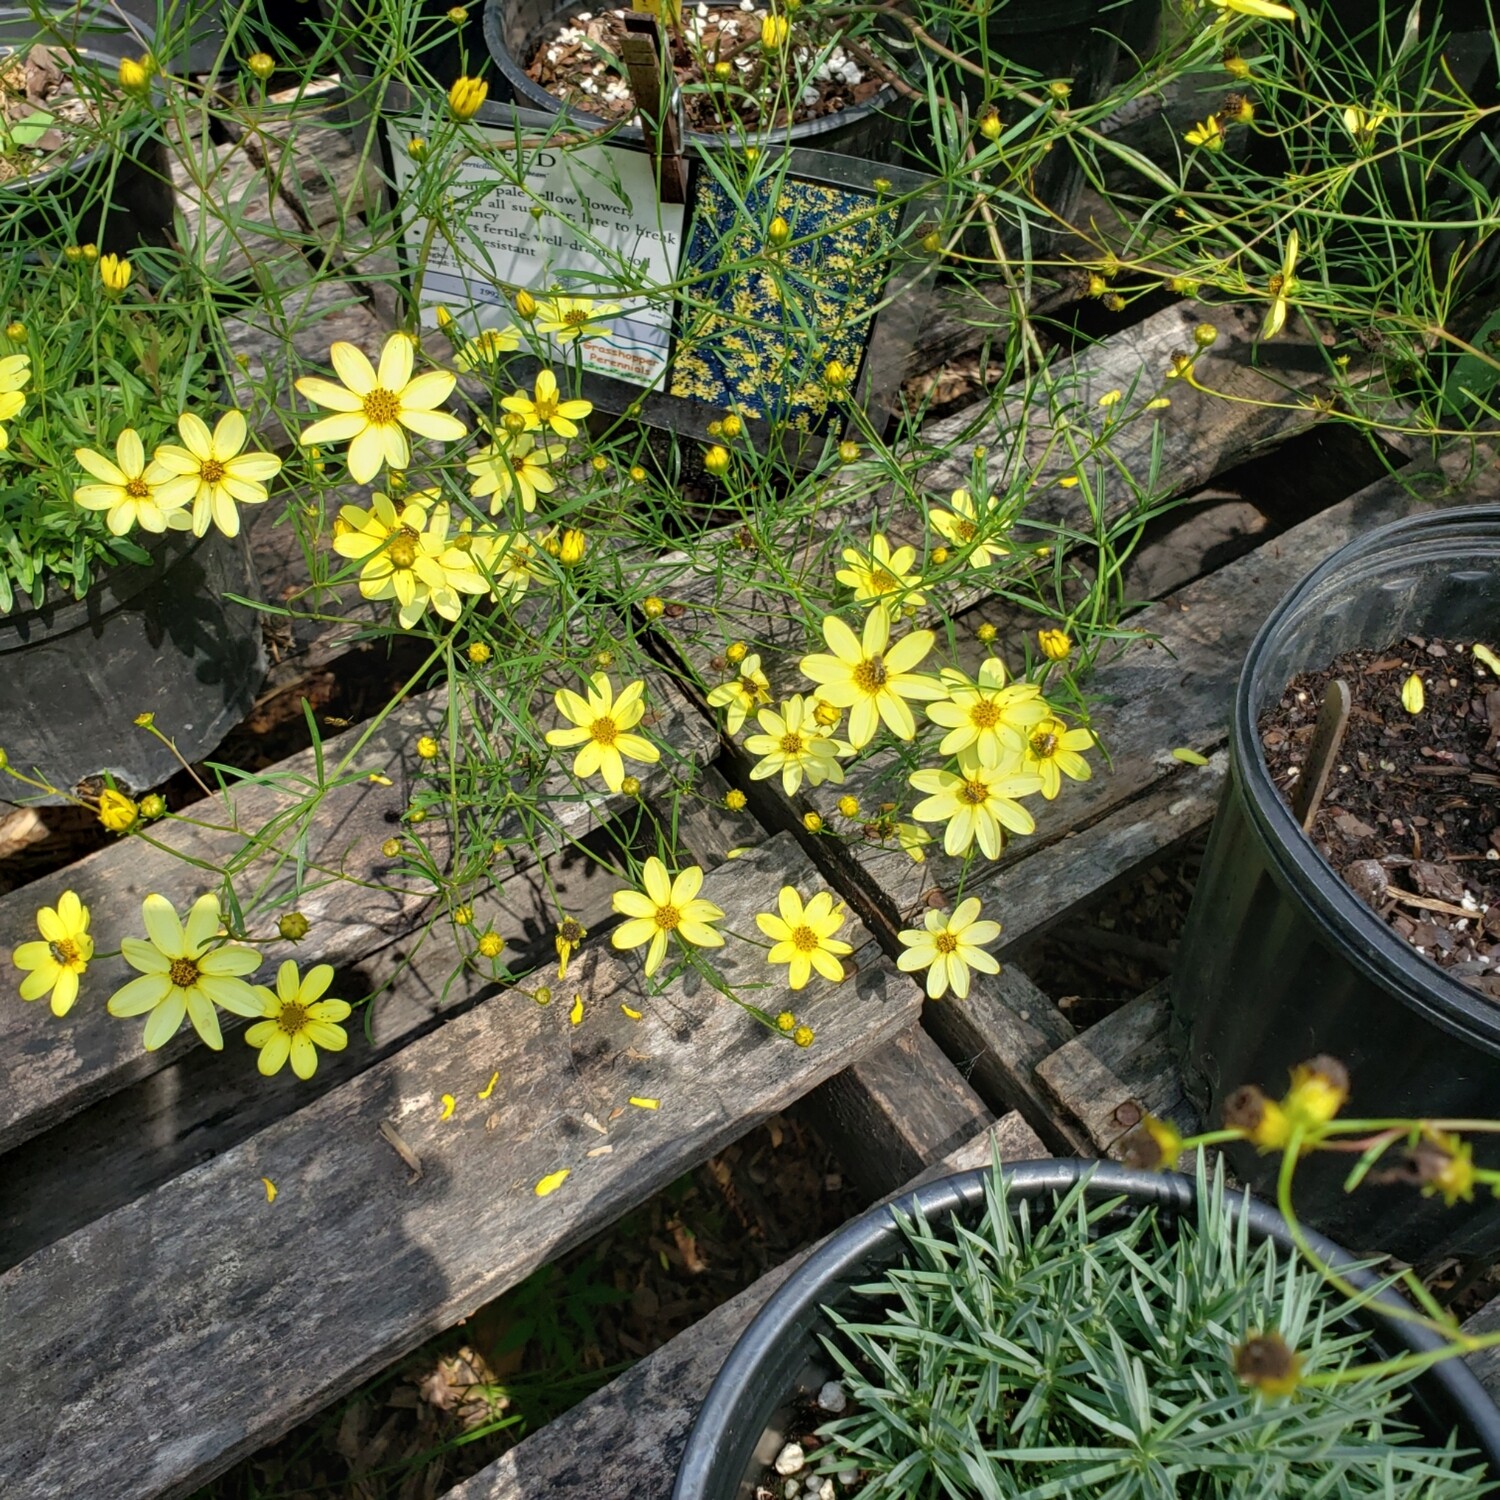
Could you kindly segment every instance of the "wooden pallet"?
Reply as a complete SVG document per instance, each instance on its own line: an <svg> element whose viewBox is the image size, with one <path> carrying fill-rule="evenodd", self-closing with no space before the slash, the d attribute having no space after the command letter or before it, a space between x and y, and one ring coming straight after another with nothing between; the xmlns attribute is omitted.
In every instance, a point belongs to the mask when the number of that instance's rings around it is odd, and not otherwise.
<svg viewBox="0 0 1500 1500"><path fill-rule="evenodd" d="M352 970L361 989L389 980L369 1047L322 1060L315 1085L245 1083L243 1059L209 1056L190 1033L152 1056L136 1050L134 1029L83 1008L60 1023L33 1006L0 1006L0 1369L13 1396L0 1420L0 1473L27 1499L69 1492L82 1472L99 1496L180 1496L455 1321L776 1111L801 1098L854 1180L873 1196L932 1171L1051 1152L1108 1153L1134 1110L1180 1108L1151 995L1080 1035L1045 992L1015 968L977 979L969 1001L928 1004L891 962L894 934L933 892L952 889L951 863L805 833L807 802L744 783L745 761L665 672L651 682L657 738L675 753L643 778L646 798L661 797L688 763L721 792L732 780L758 795L739 842L754 847L730 866L723 822L688 810L678 838L709 873L707 891L742 930L784 882L833 886L863 919L853 981L813 1002L818 1044L805 1051L774 1038L692 973L644 1000L637 963L619 960L596 930L572 969L585 1019L487 979L411 936L425 913L422 891L371 903L336 885L306 903L325 959ZM1104 894L1208 822L1224 777L1224 712L1248 635L1287 585L1346 537L1423 502L1390 483L1352 497L1214 573L1202 561L1217 532L1150 571L1161 599L1135 622L1151 635L1103 665L1093 681L1111 767L1068 791L974 888L1004 921L1007 952ZM199 187L244 207L216 262L220 275L274 278L287 317L239 319L229 341L256 368L304 374L338 337L375 350L385 324L357 287L299 293L296 261L257 264L256 222L299 227L303 264L357 213L362 185L348 134L331 122L323 133L271 134L218 147ZM771 1274L453 1493L462 1500L598 1494L664 1498L690 1421L729 1345L795 1262ZM1254 345L1254 311L1212 311L1221 338L1199 373L1235 397L1281 396L1281 409L1224 402L1172 385L1168 412L1138 429L1122 460L1159 496L1196 494L1233 465L1314 425L1312 411L1286 408L1319 388L1318 350L1279 341L1274 376ZM520 963L546 960L556 889L591 929L606 925L612 885L567 850L620 811L616 800L572 797L557 784L558 846L503 868L475 899L476 922L521 935ZM389 816L408 802L411 744L442 708L432 697L410 702L360 750L356 765L390 779L330 792L309 831L312 849L378 878ZM101 949L137 924L141 895L155 889L182 903L198 892L187 866L132 840L0 899L0 931L24 929L35 906L70 887L89 900ZM1086 424L1106 391L1153 392L1204 311L1181 303L1060 364L1055 396ZM764 638L766 595L720 596L713 538L656 566L664 593L691 606L670 639L699 683L742 617ZM364 614L292 635L267 691L285 691L353 649ZM940 601L966 665L977 659L973 627L993 619L1013 660L1017 621L967 581ZM890 498L876 486L817 519L812 547L867 530ZM1004 322L1002 306L933 320L912 362L976 345L975 321ZM1004 442L1004 423L1047 416L1011 403L997 432L962 412L924 435L927 446ZM272 598L298 580L287 532L256 525L251 538ZM1470 484L1456 453L1416 493L1455 500L1493 494L1493 472ZM249 784L235 793L236 816L253 827L281 805L272 787ZM923 480L939 496L968 478L967 462L930 464ZM208 853L221 838L175 825L167 838ZM1187 768L1168 754L1176 745L1202 750L1209 764ZM535 1184L564 1167L571 1175L544 1199ZM1034 460L1053 479L1067 467L1038 447ZM878 797L878 762L852 789ZM1047 503L1063 518L1071 492L1056 486Z"/></svg>

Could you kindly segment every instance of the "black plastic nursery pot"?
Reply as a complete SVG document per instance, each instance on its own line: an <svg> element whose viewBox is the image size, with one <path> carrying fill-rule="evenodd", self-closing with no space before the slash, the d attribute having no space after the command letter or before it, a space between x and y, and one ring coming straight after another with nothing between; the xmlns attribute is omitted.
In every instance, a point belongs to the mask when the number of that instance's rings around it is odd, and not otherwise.
<svg viewBox="0 0 1500 1500"><path fill-rule="evenodd" d="M1259 717L1301 670L1322 668L1350 648L1380 649L1411 634L1486 641L1500 628L1500 506L1435 511L1374 530L1343 548L1299 584L1275 609L1250 647L1232 706L1229 771L1171 980L1173 1039L1189 1093L1211 1126L1220 1121L1226 1096L1247 1083L1279 1096L1295 1064L1319 1053L1340 1058L1351 1072L1350 1117L1492 1118L1500 1107L1500 1006L1412 950L1342 880L1307 837L1270 778L1259 738ZM1349 1196L1341 1190L1351 1159L1312 1155L1298 1166L1294 1197L1299 1217L1357 1250L1382 1250L1416 1263L1440 1254L1500 1256L1500 1204L1488 1196L1449 1208L1409 1187L1366 1184ZM1236 1171L1259 1190L1270 1190L1278 1159L1259 1157L1248 1147L1230 1154ZM1500 1166L1495 1148L1481 1135L1475 1142L1476 1160Z"/></svg>
<svg viewBox="0 0 1500 1500"><path fill-rule="evenodd" d="M903 1256L908 1245L888 1205L853 1220L818 1250L775 1293L735 1345L708 1394L689 1437L672 1500L754 1500L757 1479L783 1445L794 1401L814 1393L837 1374L820 1341L832 1329L821 1310L830 1306L849 1316L859 1306L851 1288L876 1276ZM1152 1204L1171 1214L1192 1210L1196 1185L1184 1176L1133 1171L1111 1163L1063 1160L1016 1163L1003 1168L1012 1205L1065 1192L1090 1173L1089 1194L1099 1197L1125 1196L1124 1214ZM1409 1415L1438 1443L1456 1429L1460 1447L1476 1449L1500 1475L1500 1414L1468 1367L1453 1358L1428 1368L1409 1388ZM939 1180L898 1200L894 1206L909 1214L919 1207L935 1227L956 1214L969 1223L982 1215L987 1168ZM1379 1306L1401 1305L1388 1291L1370 1309L1378 1345L1388 1355L1437 1347L1433 1334L1380 1315ZM1252 1241L1270 1239L1289 1254L1294 1249L1286 1222L1265 1204L1226 1196L1234 1222L1245 1218ZM1318 1254L1362 1289L1371 1283L1366 1273L1350 1269L1350 1257L1320 1236L1308 1236Z"/></svg>
<svg viewBox="0 0 1500 1500"><path fill-rule="evenodd" d="M163 138L143 128L127 132L114 151L107 142L55 167L0 183L0 249L6 242L25 252L44 244L95 243L103 250L126 254L142 244L165 244L173 223L175 200L168 150ZM123 57L137 58L151 49L151 30L143 21L92 4L44 11L49 20L42 24L27 10L0 7L0 55L25 51L33 44L64 45L86 64L112 79Z"/></svg>
<svg viewBox="0 0 1500 1500"><path fill-rule="evenodd" d="M569 16L592 9L586 0L485 0L483 16L484 33L490 56L516 104L554 115L563 109L563 101L533 81L525 71L526 62L533 57L542 37ZM893 161L908 104L887 84L862 104L810 121L755 131L755 139L770 148L810 148L880 162ZM686 140L707 147L725 144L725 135L689 130ZM641 141L643 133L636 126L622 125L613 133L622 140ZM603 123L588 113L573 107L569 115L581 123ZM734 0L710 0L725 10L736 8Z"/></svg>
<svg viewBox="0 0 1500 1500"><path fill-rule="evenodd" d="M63 791L108 771L122 788L136 793L158 785L180 768L179 762L156 737L132 723L146 711L188 762L209 754L247 713L266 672L258 612L225 596L258 596L244 536L229 539L212 530L202 539L176 532L148 541L152 565L124 564L109 571L81 602L68 597L34 610L22 603L0 621L0 743L13 767L29 774L35 769ZM28 802L63 800L34 797L9 778L0 781L0 794Z"/></svg>

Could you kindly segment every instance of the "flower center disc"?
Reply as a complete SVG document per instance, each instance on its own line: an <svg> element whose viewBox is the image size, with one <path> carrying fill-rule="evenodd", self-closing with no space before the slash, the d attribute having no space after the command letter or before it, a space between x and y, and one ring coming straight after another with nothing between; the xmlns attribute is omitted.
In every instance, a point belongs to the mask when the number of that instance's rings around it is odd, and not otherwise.
<svg viewBox="0 0 1500 1500"><path fill-rule="evenodd" d="M956 951L958 947L958 939L949 932L943 932L936 935L934 939L934 945L937 951L942 954L950 954Z"/></svg>
<svg viewBox="0 0 1500 1500"><path fill-rule="evenodd" d="M415 561L417 553L417 535L410 527L403 527L393 535L388 548L389 559L394 566L400 568L410 568Z"/></svg>
<svg viewBox="0 0 1500 1500"><path fill-rule="evenodd" d="M1032 753L1039 759L1046 759L1051 757L1057 749L1057 735L1050 733L1039 733L1029 742Z"/></svg>
<svg viewBox="0 0 1500 1500"><path fill-rule="evenodd" d="M655 915L655 923L658 928L664 931L671 931L680 926L682 919L681 913L675 906L665 905L657 908Z"/></svg>
<svg viewBox="0 0 1500 1500"><path fill-rule="evenodd" d="M533 403L536 416L543 422L548 422L558 414L559 400L555 397L539 397Z"/></svg>
<svg viewBox="0 0 1500 1500"><path fill-rule="evenodd" d="M198 965L191 960L180 958L172 961L169 971L170 982L176 987L184 989L190 988L198 982L200 975Z"/></svg>
<svg viewBox="0 0 1500 1500"><path fill-rule="evenodd" d="M302 1030L308 1019L307 1008L300 1004L291 1002L283 1002L276 1018L277 1027L287 1035L294 1036Z"/></svg>
<svg viewBox="0 0 1500 1500"><path fill-rule="evenodd" d="M128 479L124 487L126 494L136 500L148 498L151 490L142 477Z"/></svg>
<svg viewBox="0 0 1500 1500"><path fill-rule="evenodd" d="M978 532L978 527L974 522L960 517L956 522L955 529L962 543L967 543L973 540Z"/></svg>
<svg viewBox="0 0 1500 1500"><path fill-rule="evenodd" d="M799 755L803 752L804 746L803 738L800 734L788 732L781 737L780 748L783 753L790 756Z"/></svg>
<svg viewBox="0 0 1500 1500"><path fill-rule="evenodd" d="M853 676L856 685L864 691L870 693L878 692L886 685L888 673L881 657L873 657L863 661L854 669Z"/></svg>
<svg viewBox="0 0 1500 1500"><path fill-rule="evenodd" d="M587 323L589 314L587 309L573 308L564 313L562 320L565 325L577 329Z"/></svg>
<svg viewBox="0 0 1500 1500"><path fill-rule="evenodd" d="M80 957L75 943L69 939L63 940L49 942L48 946L51 956L58 964L69 965L77 962Z"/></svg>
<svg viewBox="0 0 1500 1500"><path fill-rule="evenodd" d="M984 781L976 779L965 780L958 792L959 800L974 806L982 805L989 800L989 787Z"/></svg>
<svg viewBox="0 0 1500 1500"><path fill-rule="evenodd" d="M971 724L980 729L988 729L993 727L1000 721L1001 711L996 704L988 700L981 700L973 705L970 711Z"/></svg>
<svg viewBox="0 0 1500 1500"><path fill-rule="evenodd" d="M201 462L200 469L200 479L204 482L210 484L216 484L222 481L226 473L224 464L216 458L209 458Z"/></svg>
<svg viewBox="0 0 1500 1500"><path fill-rule="evenodd" d="M590 725L589 732L593 741L604 746L612 745L617 738L618 730L615 721L609 717L603 717L596 720Z"/></svg>
<svg viewBox="0 0 1500 1500"><path fill-rule="evenodd" d="M820 940L817 934L809 926L803 925L794 929L791 936L792 945L801 953L810 953L818 949L820 945Z"/></svg>
<svg viewBox="0 0 1500 1500"><path fill-rule="evenodd" d="M400 409L399 401L395 394L385 388L376 386L363 397L363 412L369 422L378 425L391 425L397 422Z"/></svg>

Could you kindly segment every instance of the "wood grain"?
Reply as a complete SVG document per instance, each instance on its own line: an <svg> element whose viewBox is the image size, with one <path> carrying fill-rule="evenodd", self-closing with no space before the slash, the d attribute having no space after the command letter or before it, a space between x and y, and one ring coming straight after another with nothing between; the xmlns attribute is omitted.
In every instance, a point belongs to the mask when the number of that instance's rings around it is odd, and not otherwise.
<svg viewBox="0 0 1500 1500"><path fill-rule="evenodd" d="M304 835L307 859L344 874L307 887L296 904L313 925L298 959L339 965L360 961L413 928L433 898L429 886L402 876L381 846L398 828L420 768L414 742L423 733L440 733L443 699L437 692L410 700L367 740L352 762L361 778L326 793L310 815L275 841L283 851ZM155 1054L140 1050L140 1024L117 1021L105 1013L102 1000L131 973L120 960L101 960L91 967L84 996L65 1019L54 1018L43 1004L0 1006L0 1151L112 1091L148 1076L199 1044L189 1028ZM133 837L0 898L0 931L13 943L31 935L36 908L72 888L91 909L96 946L105 952L139 929L141 900L152 891L166 896L181 908L215 883L212 875L186 862L186 858L217 864L243 848L243 837L175 821L154 833L162 849ZM660 716L650 730L665 750L660 764L643 769L643 788L658 793L681 779L686 766L711 756L714 737L699 715L664 677L649 689L653 708ZM595 827L628 799L577 790L561 768L544 781L536 801L546 820L535 834L544 852ZM295 869L285 856L264 855L236 883L241 893L260 888L264 911L274 913L295 888ZM264 781L246 784L232 794L240 828L262 831L296 799ZM511 810L489 835L514 843L515 870L532 861L531 840ZM324 744L325 765L354 750L365 729L355 728ZM271 769L282 775L312 776L316 758L310 749ZM439 869L447 856L446 838L433 822L425 826ZM291 948L274 940L263 945L271 964L290 954ZM200 803L193 815L206 820L221 808ZM372 771L390 779L390 786L367 780ZM272 920L261 917L254 930L268 932Z"/></svg>
<svg viewBox="0 0 1500 1500"><path fill-rule="evenodd" d="M819 1031L815 1046L802 1050L763 1028L692 969L651 998L638 961L593 941L576 968L587 1013L571 1027L567 1008L504 992L239 1146L37 1254L0 1278L0 1374L13 1394L0 1417L0 1470L22 1495L66 1494L86 1472L95 1498L182 1495L515 1282L915 1021L919 994L892 966L867 967L846 987L810 990L801 1003ZM725 908L724 929L743 934L785 881L810 891L817 880L791 840L779 839L708 876L704 893ZM767 970L759 947L733 941L715 956L726 985L759 999ZM388 1121L423 1165L418 1181L379 1131ZM548 1198L533 1195L539 1180L564 1168L572 1175ZM475 1097L493 1072L501 1075L492 1099ZM458 1104L450 1120L439 1119L444 1092ZM631 1097L660 1100L659 1110L631 1106ZM637 1023L620 1012L624 1001L645 1013ZM268 1204L261 1177L280 1189Z"/></svg>
<svg viewBox="0 0 1500 1500"><path fill-rule="evenodd" d="M809 1095L804 1104L817 1130L838 1156L850 1180L872 1199L892 1191L982 1129L995 1117L919 1024L878 1051L873 1051Z"/></svg>
<svg viewBox="0 0 1500 1500"><path fill-rule="evenodd" d="M1065 1045L1037 1067L1037 1075L1062 1106L1072 1114L1099 1151L1116 1155L1120 1144L1148 1112L1191 1128L1196 1124L1182 1090L1180 1075L1168 1041L1170 1003L1165 982L1125 1005Z"/></svg>

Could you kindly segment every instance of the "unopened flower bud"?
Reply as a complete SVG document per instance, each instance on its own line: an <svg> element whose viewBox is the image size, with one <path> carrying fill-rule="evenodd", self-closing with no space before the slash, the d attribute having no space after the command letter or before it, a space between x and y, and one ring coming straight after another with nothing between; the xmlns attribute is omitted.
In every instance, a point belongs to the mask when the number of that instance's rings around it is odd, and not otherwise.
<svg viewBox="0 0 1500 1500"><path fill-rule="evenodd" d="M310 929L310 923L307 917L298 910L283 914L279 919L277 926L280 937L288 941L297 942L306 937Z"/></svg>

